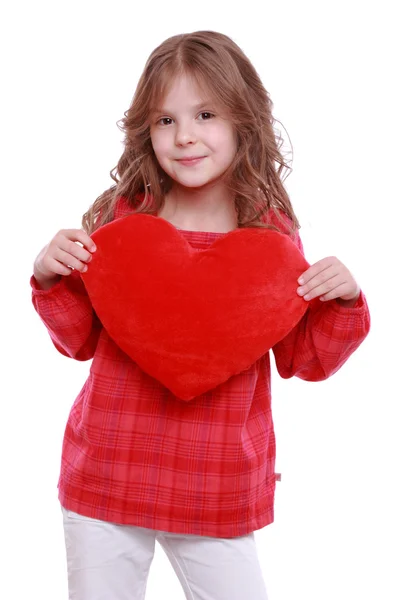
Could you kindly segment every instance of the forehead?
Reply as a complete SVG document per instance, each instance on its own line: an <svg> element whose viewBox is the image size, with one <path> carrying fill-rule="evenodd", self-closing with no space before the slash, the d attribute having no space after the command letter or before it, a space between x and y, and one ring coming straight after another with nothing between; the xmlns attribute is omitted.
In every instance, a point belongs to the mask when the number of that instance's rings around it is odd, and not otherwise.
<svg viewBox="0 0 400 600"><path fill-rule="evenodd" d="M154 110L163 109L179 109L198 108L208 103L214 102L212 95L206 85L200 85L193 76L182 74L175 77L167 82L159 92L158 97L155 101Z"/></svg>

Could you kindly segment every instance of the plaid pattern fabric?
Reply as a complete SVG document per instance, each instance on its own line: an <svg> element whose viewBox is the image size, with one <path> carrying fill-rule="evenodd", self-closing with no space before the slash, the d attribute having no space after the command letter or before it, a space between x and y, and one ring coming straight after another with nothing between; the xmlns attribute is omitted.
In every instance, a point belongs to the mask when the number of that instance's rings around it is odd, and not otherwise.
<svg viewBox="0 0 400 600"><path fill-rule="evenodd" d="M92 359L89 376L72 406L64 436L58 498L65 508L92 518L176 533L221 537L241 536L273 523L275 484L279 477L275 472L275 439L271 410L269 354L265 355L247 370L207 393L189 402L180 401L158 382L146 374L110 339L93 310L84 286L76 271L49 290L40 290L35 280L31 278L33 304L49 333L53 343L61 354L82 361ZM363 292L353 308L342 307L335 301L326 302L307 312L295 328L272 349L279 374L284 378L296 376L309 381L321 381L336 372L364 340L370 328L370 314ZM207 247L222 234L180 231L192 246L199 249ZM114 218L123 217L130 209L119 201Z"/></svg>

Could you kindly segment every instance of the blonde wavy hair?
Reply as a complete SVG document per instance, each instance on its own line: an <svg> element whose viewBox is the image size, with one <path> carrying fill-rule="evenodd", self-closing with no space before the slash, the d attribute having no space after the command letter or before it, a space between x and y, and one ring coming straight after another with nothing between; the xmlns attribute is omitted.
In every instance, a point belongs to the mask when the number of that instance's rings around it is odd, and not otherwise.
<svg viewBox="0 0 400 600"><path fill-rule="evenodd" d="M238 219L238 227L275 227L270 223L267 215L273 212L287 229L288 225L281 216L282 212L288 217L292 235L300 227L283 182L291 170L281 154L283 140L274 126L277 122L272 115L273 104L254 67L239 47L228 36L212 31L199 31L192 33L173 36L165 41L154 50L148 59L137 86L131 105L117 125L124 134L124 151L110 175L115 184L98 197L82 218L82 227L90 234L96 229L112 220L116 203L122 196L134 212L156 215L162 208L165 196L171 188L173 181L160 167L153 150L150 135L150 121L153 108L160 104L174 78L182 74L190 74L203 90L207 90L216 103L223 107L236 132L238 145L236 157L225 176L225 182L234 198Z"/></svg>

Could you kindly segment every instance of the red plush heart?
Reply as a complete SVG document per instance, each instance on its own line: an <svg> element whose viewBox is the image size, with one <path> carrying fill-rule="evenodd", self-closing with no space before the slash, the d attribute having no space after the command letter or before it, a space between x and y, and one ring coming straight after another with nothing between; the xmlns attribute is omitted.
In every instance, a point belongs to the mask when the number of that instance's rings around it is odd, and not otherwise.
<svg viewBox="0 0 400 600"><path fill-rule="evenodd" d="M248 368L291 330L307 310L307 302L296 294L297 279L310 265L287 235L263 228L237 229L220 237L205 250L193 249L173 225L160 218L142 214L133 214L112 222L97 230L92 237L97 246L88 270L82 277L96 313L111 337L145 372L156 379L182 400L189 400L225 382L232 376Z"/></svg>

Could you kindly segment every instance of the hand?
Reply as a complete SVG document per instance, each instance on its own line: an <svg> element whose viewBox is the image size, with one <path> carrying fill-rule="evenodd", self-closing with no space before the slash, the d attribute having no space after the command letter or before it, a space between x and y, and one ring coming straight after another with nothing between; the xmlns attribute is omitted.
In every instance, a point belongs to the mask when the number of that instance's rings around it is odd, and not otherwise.
<svg viewBox="0 0 400 600"><path fill-rule="evenodd" d="M67 276L71 274L73 268L83 272L87 271L87 263L91 261L92 256L91 252L95 252L96 248L94 243L85 231L76 229L60 230L56 235L41 251L35 260L34 265L34 276L40 285L49 283L59 279L61 275ZM83 245L82 248L77 242Z"/></svg>
<svg viewBox="0 0 400 600"><path fill-rule="evenodd" d="M323 301L335 299L340 299L344 301L355 301L358 297L360 293L360 288L352 275L345 265L339 261L336 257L327 257L317 262L301 275L297 282L302 286L297 289L297 293L308 301L318 297Z"/></svg>

